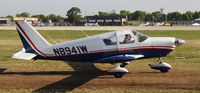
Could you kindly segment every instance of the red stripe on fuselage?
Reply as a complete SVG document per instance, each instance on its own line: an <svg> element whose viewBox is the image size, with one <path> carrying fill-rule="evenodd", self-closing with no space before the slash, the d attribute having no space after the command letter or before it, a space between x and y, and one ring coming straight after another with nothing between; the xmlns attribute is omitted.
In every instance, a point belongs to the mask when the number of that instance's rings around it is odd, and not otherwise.
<svg viewBox="0 0 200 93"><path fill-rule="evenodd" d="M37 51L38 52L44 56L47 56L45 54L38 49L37 48L28 36L22 28L17 21L15 22L18 27L22 32L24 35L28 40L31 44Z"/></svg>
<svg viewBox="0 0 200 93"><path fill-rule="evenodd" d="M112 49L100 50L90 51L90 53L96 53L109 52L118 51L116 50L121 51L127 51L131 50L144 49L160 49L169 50L173 51L175 47L173 46L141 46L137 47L132 47L126 48Z"/></svg>

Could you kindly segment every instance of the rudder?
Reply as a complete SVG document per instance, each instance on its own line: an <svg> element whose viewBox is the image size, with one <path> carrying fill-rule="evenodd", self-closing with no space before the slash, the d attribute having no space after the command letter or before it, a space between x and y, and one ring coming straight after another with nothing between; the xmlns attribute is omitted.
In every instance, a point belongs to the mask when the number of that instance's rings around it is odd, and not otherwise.
<svg viewBox="0 0 200 93"><path fill-rule="evenodd" d="M40 50L44 48L48 47L52 44L47 43L49 42L43 38L30 24L26 21L17 21L15 22L17 29L18 33L20 37L26 52L29 53L39 54L43 55L43 54Z"/></svg>

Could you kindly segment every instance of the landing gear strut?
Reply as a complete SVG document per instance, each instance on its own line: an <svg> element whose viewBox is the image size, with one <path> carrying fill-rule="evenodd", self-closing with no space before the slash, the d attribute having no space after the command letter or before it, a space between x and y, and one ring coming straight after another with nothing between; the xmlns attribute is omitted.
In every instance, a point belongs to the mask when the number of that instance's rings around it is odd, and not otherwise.
<svg viewBox="0 0 200 93"><path fill-rule="evenodd" d="M120 67L124 67L130 63L129 61L127 62L121 63Z"/></svg>
<svg viewBox="0 0 200 93"><path fill-rule="evenodd" d="M165 73L169 71L172 67L172 66L167 63L163 62L162 63L162 58L160 56L158 62L160 63L158 64L149 64L149 65L152 69L159 70L163 73Z"/></svg>
<svg viewBox="0 0 200 93"><path fill-rule="evenodd" d="M123 76L124 75L128 73L128 70L125 68L121 67L122 63L116 63L114 64L115 68L111 69L110 68L107 72L114 75L116 79L117 78L122 78Z"/></svg>

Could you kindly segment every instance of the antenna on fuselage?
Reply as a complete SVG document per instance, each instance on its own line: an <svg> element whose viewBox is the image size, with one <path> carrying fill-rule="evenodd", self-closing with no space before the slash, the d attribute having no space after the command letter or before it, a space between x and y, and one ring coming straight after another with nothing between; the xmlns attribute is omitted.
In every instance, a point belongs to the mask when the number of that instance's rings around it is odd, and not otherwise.
<svg viewBox="0 0 200 93"><path fill-rule="evenodd" d="M46 35L50 40L56 44L58 43L47 34Z"/></svg>
<svg viewBox="0 0 200 93"><path fill-rule="evenodd" d="M82 29L82 33L87 37L90 37L85 33Z"/></svg>

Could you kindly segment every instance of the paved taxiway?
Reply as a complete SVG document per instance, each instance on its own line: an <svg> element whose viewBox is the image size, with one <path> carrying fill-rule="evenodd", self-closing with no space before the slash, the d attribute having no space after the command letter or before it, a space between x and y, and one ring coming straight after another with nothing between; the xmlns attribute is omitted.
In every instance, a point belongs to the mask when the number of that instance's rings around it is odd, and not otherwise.
<svg viewBox="0 0 200 93"><path fill-rule="evenodd" d="M35 29L40 30L118 30L127 29L142 30L200 30L200 26L192 27L194 26L176 26L172 27L164 26L50 26L46 27L34 27ZM13 26L0 26L0 30L14 30L17 29Z"/></svg>

